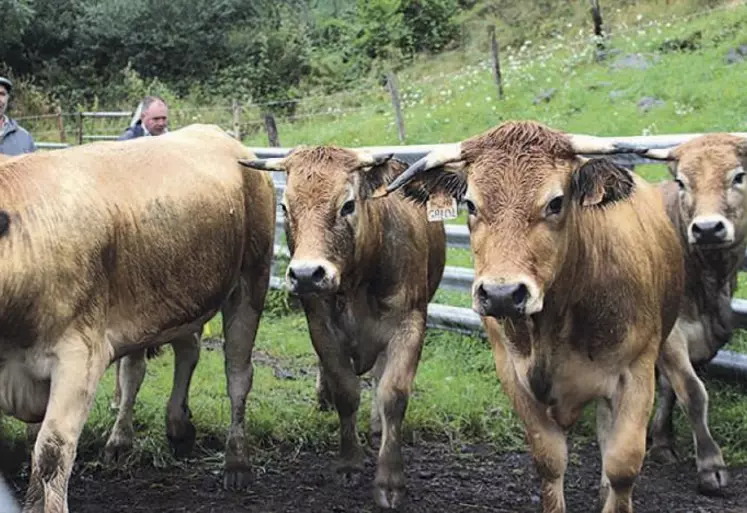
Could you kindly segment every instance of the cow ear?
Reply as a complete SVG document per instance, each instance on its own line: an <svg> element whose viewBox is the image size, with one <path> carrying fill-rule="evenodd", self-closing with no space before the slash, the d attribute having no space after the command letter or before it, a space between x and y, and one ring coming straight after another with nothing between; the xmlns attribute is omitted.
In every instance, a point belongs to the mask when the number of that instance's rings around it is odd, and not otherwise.
<svg viewBox="0 0 747 513"><path fill-rule="evenodd" d="M420 175L401 189L404 196L418 204L424 205L434 195L449 196L455 198L458 202L462 200L467 188L467 181L466 164L463 162L454 162L430 170Z"/></svg>
<svg viewBox="0 0 747 513"><path fill-rule="evenodd" d="M618 165L605 158L595 158L587 161L574 171L571 178L571 199L580 205L587 206L601 207L619 201L623 201L631 195L635 187L633 176L630 170Z"/></svg>
<svg viewBox="0 0 747 513"><path fill-rule="evenodd" d="M357 172L359 176L359 195L361 199L368 199L372 197L376 191L384 188L393 178L392 176L401 173L407 166L407 164L395 158L388 158L372 166L359 169Z"/></svg>

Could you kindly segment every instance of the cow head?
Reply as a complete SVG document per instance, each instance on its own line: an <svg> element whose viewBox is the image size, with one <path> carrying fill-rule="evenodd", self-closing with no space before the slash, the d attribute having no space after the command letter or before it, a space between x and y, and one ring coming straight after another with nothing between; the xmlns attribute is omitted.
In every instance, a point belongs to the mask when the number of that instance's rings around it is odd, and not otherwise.
<svg viewBox="0 0 747 513"><path fill-rule="evenodd" d="M709 134L698 137L671 149L647 151L646 156L670 162L669 168L679 188L679 209L690 247L718 249L731 247L744 241L747 230L747 180L744 175L747 168L747 138L726 134Z"/></svg>
<svg viewBox="0 0 747 513"><path fill-rule="evenodd" d="M579 154L602 154L637 150L588 136L569 136L534 122L507 122L482 134L430 154L414 164L388 185L384 194L406 186L453 195L466 206L475 266L475 278L472 289L473 309L481 315L499 318L513 318L531 315L542 311L544 298L564 264L569 245L580 228L579 217L584 210L601 210L611 203L626 198L634 189L633 178L629 171L604 158L584 159Z"/></svg>
<svg viewBox="0 0 747 513"><path fill-rule="evenodd" d="M283 170L288 174L282 203L286 232L291 258L286 274L286 281L291 292L299 294L316 293L333 293L337 291L343 277L356 260L356 253L364 246L367 234L368 214L365 201L377 187L384 185L391 178L392 154L378 155L331 146L297 147L282 159L249 160L240 161L244 166L265 170ZM401 170L406 166L400 162Z"/></svg>

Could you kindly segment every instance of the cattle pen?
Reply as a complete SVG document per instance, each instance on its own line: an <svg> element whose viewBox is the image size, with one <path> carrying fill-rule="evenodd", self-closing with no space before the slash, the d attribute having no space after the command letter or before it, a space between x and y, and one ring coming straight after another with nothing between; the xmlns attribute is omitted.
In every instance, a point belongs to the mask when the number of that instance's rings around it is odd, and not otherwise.
<svg viewBox="0 0 747 513"><path fill-rule="evenodd" d="M428 309L428 327L468 334L484 335L479 315L467 308L436 303L430 303ZM747 356L723 348L707 366L709 372L722 378L747 382ZM704 134L698 133L647 136L601 137L653 148L669 148ZM468 293L474 277L474 272L471 268L446 265L439 289ZM372 146L360 148L371 151L391 153L396 157L408 163L412 163L443 144L424 144L422 145ZM470 249L469 231L466 225L454 224L445 224L448 248ZM736 329L747 329L747 299L733 298L731 304ZM615 154L607 157L622 165L632 167L643 164L656 164L660 162L646 158L636 154ZM284 235L282 210L277 209L275 259L288 256L288 249L283 243ZM282 147L248 147L260 158L285 157L292 148ZM276 171L272 173L279 203L285 185L285 173ZM274 265L270 286L275 289L284 289L284 280L282 276L277 275L278 266ZM70 144L39 142L36 147L48 150L66 148ZM734 135L747 137L747 133L734 132ZM747 262L742 270L747 270Z"/></svg>

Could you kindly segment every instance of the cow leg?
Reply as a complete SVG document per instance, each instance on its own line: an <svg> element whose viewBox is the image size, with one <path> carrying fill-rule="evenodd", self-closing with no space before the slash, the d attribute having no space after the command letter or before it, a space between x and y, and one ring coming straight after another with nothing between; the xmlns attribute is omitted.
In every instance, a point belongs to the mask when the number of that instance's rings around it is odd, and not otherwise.
<svg viewBox="0 0 747 513"><path fill-rule="evenodd" d="M177 458L186 456L190 453L194 445L196 433L195 427L191 421L191 412L188 405L188 397L191 380L200 356L200 330L182 338L171 341L174 352L174 375L171 395L167 406L166 419L166 431L170 446L174 454Z"/></svg>
<svg viewBox="0 0 747 513"><path fill-rule="evenodd" d="M677 397L678 402L688 415L691 423L696 451L696 459L698 474L698 491L704 494L720 493L728 484L728 474L721 450L714 440L709 430L707 421L708 395L705 386L696 374L689 357L687 346L676 325L672 332L663 345L657 364L671 385Z"/></svg>
<svg viewBox="0 0 747 513"><path fill-rule="evenodd" d="M356 426L356 417L360 402L360 392L359 379L353 367L349 353L344 348L345 335L330 322L331 312L326 304L314 301L304 304L312 343L317 354L339 417L340 431L339 459L335 468L343 486L357 484L363 469L365 454L359 442Z"/></svg>
<svg viewBox="0 0 747 513"><path fill-rule="evenodd" d="M121 388L120 384L121 368L121 358L115 361L115 386L112 401L110 404L111 409L117 410L121 401Z"/></svg>
<svg viewBox="0 0 747 513"><path fill-rule="evenodd" d="M600 497L604 504L603 513L632 513L632 494L633 486L643 464L646 446L646 430L653 405L655 390L655 377L654 358L643 355L619 381L616 393L610 399L600 399L597 403L597 419L602 422L597 426L602 456L603 474L600 490Z"/></svg>
<svg viewBox="0 0 747 513"><path fill-rule="evenodd" d="M116 419L104 451L104 459L106 463L111 464L120 460L131 451L133 444L134 432L133 417L136 398L145 376L146 365L145 358L145 349L135 351L122 357L118 375L121 389L121 398Z"/></svg>
<svg viewBox="0 0 747 513"><path fill-rule="evenodd" d="M29 447L33 447L35 445L38 434L41 427L41 422L37 423L27 423L26 426L27 442Z"/></svg>
<svg viewBox="0 0 747 513"><path fill-rule="evenodd" d="M370 426L370 433L369 437L372 447L379 446L382 433L382 424L379 407L377 399L378 393L378 387L387 363L387 351L382 351L377 358L376 362L371 372L373 381L371 403Z"/></svg>
<svg viewBox="0 0 747 513"><path fill-rule="evenodd" d="M327 381L321 361L317 361L317 374L315 388L319 410L322 411L328 411L333 407L334 401L329 385Z"/></svg>
<svg viewBox="0 0 747 513"><path fill-rule="evenodd" d="M543 513L565 513L566 509L564 494L564 474L567 467L567 443L565 434L559 426L547 416L546 409L537 403L517 382L515 371L508 360L505 348L501 340L503 336L496 320L487 318L483 320L492 348L496 369L502 388L511 401L522 422L535 466L541 481L541 496Z"/></svg>
<svg viewBox="0 0 747 513"><path fill-rule="evenodd" d="M385 359L378 359L376 364L384 367L376 392L376 402L380 415L382 436L375 480L374 496L377 504L383 508L398 508L403 501L405 494L405 484L404 467L401 449L401 426L404 419L413 383L419 362L425 332L425 317L423 312L417 311L408 316L398 328L397 334L389 343Z"/></svg>
<svg viewBox="0 0 747 513"><path fill-rule="evenodd" d="M651 436L652 446L649 452L652 459L660 463L671 463L676 462L677 458L674 448L673 408L676 400L676 396L672 387L664 375L660 373L659 380L659 402L652 423Z"/></svg>
<svg viewBox="0 0 747 513"><path fill-rule="evenodd" d="M250 465L245 439L245 422L246 400L253 383L252 355L257 331L269 283L269 262L263 272L249 273L241 278L239 285L227 300L223 308L225 348L225 367L227 386L231 407L231 422L227 438L225 456L224 488L229 489L239 489L248 486L250 477Z"/></svg>
<svg viewBox="0 0 747 513"><path fill-rule="evenodd" d="M32 454L32 468L23 511L27 513L68 513L67 494L68 483L76 455L79 437L86 422L94 399L97 386L109 363L108 355L97 352L104 341L90 333L73 333L60 340L55 351L55 363L51 373L50 393L45 414Z"/></svg>

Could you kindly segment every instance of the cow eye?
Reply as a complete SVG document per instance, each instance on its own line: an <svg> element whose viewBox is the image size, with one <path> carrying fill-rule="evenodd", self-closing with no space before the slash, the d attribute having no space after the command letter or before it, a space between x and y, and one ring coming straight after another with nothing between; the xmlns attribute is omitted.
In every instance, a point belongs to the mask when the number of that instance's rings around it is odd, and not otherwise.
<svg viewBox="0 0 747 513"><path fill-rule="evenodd" d="M546 216L558 215L561 211L563 204L563 195L557 196L550 201L547 205L546 210Z"/></svg>
<svg viewBox="0 0 747 513"><path fill-rule="evenodd" d="M347 200L343 205L340 211L340 216L344 217L349 215L352 214L355 210L355 200Z"/></svg>
<svg viewBox="0 0 747 513"><path fill-rule="evenodd" d="M469 215L472 216L476 215L477 211L476 206L473 201L472 201L468 199L463 199L464 203L467 209Z"/></svg>
<svg viewBox="0 0 747 513"><path fill-rule="evenodd" d="M733 180L733 184L736 185L740 185L744 184L745 172L739 172L734 176Z"/></svg>

